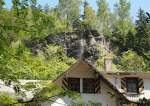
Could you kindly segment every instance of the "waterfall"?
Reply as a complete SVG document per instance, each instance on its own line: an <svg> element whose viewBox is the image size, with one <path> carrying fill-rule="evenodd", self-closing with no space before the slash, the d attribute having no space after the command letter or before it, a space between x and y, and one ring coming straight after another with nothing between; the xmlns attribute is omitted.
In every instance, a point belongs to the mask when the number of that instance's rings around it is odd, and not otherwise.
<svg viewBox="0 0 150 106"><path fill-rule="evenodd" d="M79 58L82 58L84 54L86 44L84 36L85 30L81 32L80 39L80 47L79 54Z"/></svg>
<svg viewBox="0 0 150 106"><path fill-rule="evenodd" d="M84 53L85 41L82 37L81 39L80 42L80 52L79 57L82 57Z"/></svg>
<svg viewBox="0 0 150 106"><path fill-rule="evenodd" d="M95 39L91 32L89 30L89 36L88 34L89 38L89 43L88 41L89 46L95 45L96 43Z"/></svg>

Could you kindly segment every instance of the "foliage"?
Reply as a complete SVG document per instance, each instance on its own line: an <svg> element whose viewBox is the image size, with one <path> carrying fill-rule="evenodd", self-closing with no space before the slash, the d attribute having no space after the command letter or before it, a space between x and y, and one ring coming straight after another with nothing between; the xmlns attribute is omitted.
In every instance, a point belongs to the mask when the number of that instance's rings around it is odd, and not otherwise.
<svg viewBox="0 0 150 106"><path fill-rule="evenodd" d="M107 4L106 0L97 0L98 11L97 14L98 23L95 24L97 24L97 28L96 29L100 32L104 34L104 36L108 37L109 36L110 38L111 34L111 29L110 25L111 27L110 20L110 12L108 8L108 2Z"/></svg>
<svg viewBox="0 0 150 106"><path fill-rule="evenodd" d="M97 68L100 70L104 70L104 57L107 53L107 52L104 48L103 46L99 45L98 45L97 49L98 48L100 52L98 58L97 62L96 60Z"/></svg>
<svg viewBox="0 0 150 106"><path fill-rule="evenodd" d="M125 0L119 0L119 2L115 4L115 10L119 19L123 21L124 20L128 18L129 16L130 10L130 6L131 6L129 1Z"/></svg>
<svg viewBox="0 0 150 106"><path fill-rule="evenodd" d="M5 3L3 0L0 0L0 9L2 9Z"/></svg>
<svg viewBox="0 0 150 106"><path fill-rule="evenodd" d="M47 83L43 84L45 85L43 89L41 91L36 93L35 96L35 101L37 101L38 99L39 103L42 101L48 100L50 104L52 101L53 103L53 99L51 98L55 97L58 97L63 98L64 96L68 96L72 102L76 100L80 100L81 102L81 99L80 94L77 93L72 91L66 90L65 90L62 88L53 84L54 83Z"/></svg>
<svg viewBox="0 0 150 106"><path fill-rule="evenodd" d="M45 83L45 86L40 92L35 95L36 99L46 99L52 96L59 95L57 96L62 95L64 94L64 90L62 88L55 85L51 83L47 83L46 85Z"/></svg>
<svg viewBox="0 0 150 106"><path fill-rule="evenodd" d="M13 104L10 106L25 106L17 102L17 100L11 96L7 95L9 94L4 93L0 93L0 105L2 105L3 106ZM16 103L18 104L15 104Z"/></svg>
<svg viewBox="0 0 150 106"><path fill-rule="evenodd" d="M29 82L24 85L21 86L26 90L30 90L37 87L36 86L33 82Z"/></svg>
<svg viewBox="0 0 150 106"><path fill-rule="evenodd" d="M130 17L130 3L126 0L119 0L119 3L115 4L115 16L116 14L115 20L116 20L113 26L115 28L113 28L111 41L113 46L112 45L113 49L115 47L116 50L115 51L114 49L115 53L120 54L122 52L126 51L126 39L127 41L129 31L133 33L135 33L135 29Z"/></svg>
<svg viewBox="0 0 150 106"><path fill-rule="evenodd" d="M150 104L150 99L142 98L144 99L140 99L137 104L137 106L149 106Z"/></svg>
<svg viewBox="0 0 150 106"><path fill-rule="evenodd" d="M87 102L89 103L83 103L83 101L81 102L77 102L79 103L74 102L76 103L72 102L71 104L73 104L70 106L86 106L84 105L91 106L102 106L102 104L101 103L97 103L90 101Z"/></svg>
<svg viewBox="0 0 150 106"><path fill-rule="evenodd" d="M59 0L59 3L57 9L58 14L60 18L61 20L62 18L62 20L67 22L66 26L66 30L71 30L71 28L76 28L76 24L79 20L80 16L80 8L81 0Z"/></svg>
<svg viewBox="0 0 150 106"><path fill-rule="evenodd" d="M16 81L18 79L33 79L48 80L52 80L62 73L71 65L75 62L75 58L67 57L62 46L58 45L49 45L45 44L45 46L37 49L37 54L33 53L30 48L32 45L28 41L39 41L39 42L49 35L56 35L60 32L65 32L79 30L91 29L96 29L106 37L111 43L110 49L113 51L114 55L119 55L121 60L117 60L116 64L113 64L113 70L116 70L116 65L122 70L129 71L150 71L150 14L145 12L141 8L138 14L138 18L134 24L131 19L130 14L130 2L127 0L120 0L115 4L113 13L109 10L107 0L97 0L98 11L94 11L88 2L84 2L83 8L84 10L82 16L80 9L82 0L59 0L58 6L51 8L46 4L44 8L40 5L37 5L37 0L12 0L12 5L11 9L4 8L6 3L5 4L5 0L0 0L0 79L5 80L12 80ZM94 58L98 58L97 65L99 69L103 70L104 56L106 53L105 48L94 45L93 47L89 46L85 48L88 54L92 54ZM36 96L44 99L57 93L66 93L65 91L54 86L48 86L45 83L45 88L38 94ZM1 94L0 101L5 104L13 102L17 101L5 94ZM36 85L32 84L27 84L24 88L32 89ZM69 91L67 95L72 97L73 93ZM99 49L99 52L93 50ZM34 46L33 48L39 48ZM19 104L14 106L20 106ZM74 97L79 97L79 95ZM5 101L8 99L10 101ZM36 103L32 105L36 105Z"/></svg>
<svg viewBox="0 0 150 106"><path fill-rule="evenodd" d="M145 59L149 61L150 61L150 55L149 57L150 49L150 18L148 14L147 12L147 14L141 9L140 8L138 15L138 20L136 22L136 28L137 32L134 38L135 41L134 46L135 47L133 47L135 51Z"/></svg>
<svg viewBox="0 0 150 106"><path fill-rule="evenodd" d="M65 71L69 66L75 62L74 58L67 57L62 46L58 45L49 45L45 44L46 46L41 48L37 51L37 55L33 54L30 49L25 46L31 47L29 41L34 41L35 39L39 41L49 34L54 35L59 32L76 30L78 26L83 25L83 28L78 27L79 30L86 28L97 28L100 32L109 37L108 38L111 42L111 48L114 52L114 55L122 56L119 65L123 68L127 70L135 70L135 67L143 67L137 69L146 71L149 70L150 63L149 60L150 53L149 48L150 36L150 26L149 22L150 19L149 14L140 9L138 14L138 18L135 25L133 23L130 16L130 2L126 0L120 0L115 4L115 8L113 12L109 11L107 2L104 0L97 0L98 11L96 13L88 3L89 2L84 2L84 13L81 18L80 9L82 0L59 0L58 4L55 8L51 8L47 5L44 7L37 5L37 0L12 0L12 8L9 10L4 8L5 4L5 0L1 0L0 3L0 66L0 78L4 80L8 79L15 80L19 78L28 79L54 79L58 75ZM97 62L99 66L103 66L104 56L100 56L99 60ZM87 47L87 52L93 53L93 48ZM75 28L74 23L79 24ZM130 66L124 66L126 62ZM130 51L131 48L136 53ZM100 55L103 54L102 48ZM97 59L97 55L91 54L95 56ZM134 56L138 58L137 61ZM103 67L98 67L101 69ZM95 46L93 47L100 48ZM129 63L126 61L130 61ZM112 67L116 67L115 65Z"/></svg>
<svg viewBox="0 0 150 106"><path fill-rule="evenodd" d="M99 52L98 58L96 62L97 67L100 71L104 71L104 62L105 58L109 58L108 57L112 59L111 70L115 72L116 71L118 71L117 66L114 61L116 56L115 55L115 54L111 52L112 53L110 53L106 50L104 46L101 45L97 45L97 48Z"/></svg>
<svg viewBox="0 0 150 106"><path fill-rule="evenodd" d="M146 67L146 65L142 57L137 55L136 53L131 50L127 50L129 51L123 53L123 55L121 59L120 66L121 64L121 69L124 71L144 71Z"/></svg>
<svg viewBox="0 0 150 106"><path fill-rule="evenodd" d="M0 75L1 79L12 79L14 80L18 78L19 79L53 79L58 75L65 71L69 66L75 62L76 61L72 58L69 58L63 53L63 49L59 46L49 46L46 50L45 48L45 53L41 51L42 54L40 54L40 51L38 56L33 56L31 52L24 46L20 44L19 43L19 47L16 43L11 45L15 47L11 47L6 54L1 54L0 63L1 72ZM9 53L11 50L11 56Z"/></svg>
<svg viewBox="0 0 150 106"><path fill-rule="evenodd" d="M88 104L90 104L92 106L102 106L102 104L100 103L96 103L91 101L90 100Z"/></svg>
<svg viewBox="0 0 150 106"><path fill-rule="evenodd" d="M138 59L141 59L139 63L139 60L135 61L136 59L137 58L133 59L134 61L134 65L128 66L130 67L126 66L126 68L133 71L134 67L136 67L137 64L137 68L138 66L140 71L145 71L149 70L150 63L149 60L149 52L150 54L149 50L150 46L149 48L149 31L150 27L149 29L150 23L149 25L150 20L149 22L150 17L148 16L148 12L147 14L142 10L140 9L139 11L138 18L136 22L136 25L134 29L137 31L132 31L130 30L126 36L127 37L123 37L117 30L115 33L113 32L115 36L120 36L119 38L115 38L115 40L113 37L113 43L119 47L115 49L118 51L120 52L118 53L122 53L131 49L136 52L136 57L137 55ZM128 61L133 62L131 58L131 61L129 57ZM131 69L129 68L133 67L133 69ZM122 61L124 58L123 56L123 58ZM140 68L141 67L143 68Z"/></svg>
<svg viewBox="0 0 150 106"><path fill-rule="evenodd" d="M61 50L64 50L60 47L54 46L49 46L46 53L41 56L40 57L40 53L38 57L32 57L32 55L30 59L30 55L25 58L25 63L26 61L25 65L27 66L27 70L29 67L29 72L31 72L31 75L34 75L32 76L30 76L28 72L26 76L29 76L30 79L53 79L60 74L66 70L69 66L75 62L74 60L65 56ZM43 55L45 58L44 60L42 57ZM48 56L46 55L47 53L48 55Z"/></svg>
<svg viewBox="0 0 150 106"><path fill-rule="evenodd" d="M91 6L85 1L84 4L84 13L83 20L83 24L85 27L86 28L92 28L93 26L93 24L96 18L96 16L95 12Z"/></svg>
<svg viewBox="0 0 150 106"><path fill-rule="evenodd" d="M61 47L57 48L61 51L58 51L57 55L53 55L56 53L49 53L52 52L48 50L50 47L44 48L38 52L39 56L33 56L32 52L25 46L26 42L31 41L35 39L42 39L49 34L53 34L55 33L62 32L64 29L66 25L58 16L57 12L56 12L52 9L50 9L46 12L42 10L42 7L38 6L36 0L25 0L27 1L21 0L12 0L12 8L9 10L2 8L1 7L0 13L1 11L0 18L0 33L1 37L0 38L0 70L1 68L0 77L2 79L12 79L14 80L19 78L28 79L52 79L54 78L68 68L68 66L72 64L72 60L75 61L72 59L67 57L63 52ZM51 48L55 49L57 47L53 45ZM1 2L2 6L5 3Z"/></svg>

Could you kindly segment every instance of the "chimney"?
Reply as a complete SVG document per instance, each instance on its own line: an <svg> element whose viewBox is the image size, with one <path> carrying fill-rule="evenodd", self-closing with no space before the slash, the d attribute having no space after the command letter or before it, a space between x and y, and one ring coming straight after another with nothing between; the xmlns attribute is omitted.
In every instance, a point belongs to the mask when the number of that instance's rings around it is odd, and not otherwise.
<svg viewBox="0 0 150 106"><path fill-rule="evenodd" d="M112 61L112 53L111 55L110 53L106 55L104 59L104 71L107 71L105 72L110 71L111 71Z"/></svg>

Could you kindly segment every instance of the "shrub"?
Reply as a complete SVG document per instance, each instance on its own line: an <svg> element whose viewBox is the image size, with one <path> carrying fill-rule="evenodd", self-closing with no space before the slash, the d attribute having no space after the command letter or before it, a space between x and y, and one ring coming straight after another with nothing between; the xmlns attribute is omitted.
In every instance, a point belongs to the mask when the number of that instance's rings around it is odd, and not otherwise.
<svg viewBox="0 0 150 106"><path fill-rule="evenodd" d="M6 93L0 93L0 106L5 106L9 105L14 106L25 106L19 103L18 102L16 99L10 96Z"/></svg>

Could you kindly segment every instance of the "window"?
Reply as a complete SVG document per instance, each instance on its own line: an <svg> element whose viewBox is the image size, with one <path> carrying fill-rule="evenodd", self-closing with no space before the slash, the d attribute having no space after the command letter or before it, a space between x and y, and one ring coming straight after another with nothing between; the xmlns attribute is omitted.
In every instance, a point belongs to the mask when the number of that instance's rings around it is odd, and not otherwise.
<svg viewBox="0 0 150 106"><path fill-rule="evenodd" d="M91 78L83 78L81 82L80 83L80 78L69 78L68 81L68 89L74 91L81 92L82 91L84 93L95 93L95 79ZM82 89L81 91L79 90ZM83 88L80 88L81 87Z"/></svg>
<svg viewBox="0 0 150 106"><path fill-rule="evenodd" d="M87 79L83 79L83 93L95 93L95 80L91 78L85 78Z"/></svg>
<svg viewBox="0 0 150 106"><path fill-rule="evenodd" d="M78 78L69 78L69 88L70 90L80 92L80 79Z"/></svg>
<svg viewBox="0 0 150 106"><path fill-rule="evenodd" d="M130 93L138 93L139 91L138 86L138 82L137 78L130 78L126 79L127 88L127 92Z"/></svg>

